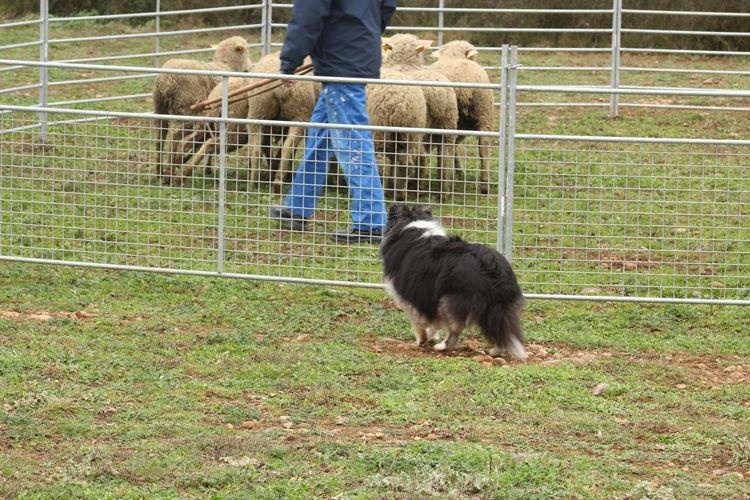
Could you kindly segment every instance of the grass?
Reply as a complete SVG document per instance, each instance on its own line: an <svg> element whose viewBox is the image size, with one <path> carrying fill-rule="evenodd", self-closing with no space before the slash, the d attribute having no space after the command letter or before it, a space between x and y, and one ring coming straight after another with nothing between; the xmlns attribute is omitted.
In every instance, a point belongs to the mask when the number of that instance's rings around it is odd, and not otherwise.
<svg viewBox="0 0 750 500"><path fill-rule="evenodd" d="M381 290L88 269L0 262L0 497L167 498L745 498L750 488L750 307L529 300L522 319L531 357L525 363L492 361L476 331L463 334L459 350L445 355L414 347L408 322ZM526 141L518 144L513 260L526 292L544 292L746 298L749 230L745 219L747 153L741 148L718 148L709 152L666 146L656 148ZM183 188L158 185L149 160L153 134L145 120L81 123L51 130L51 145L42 147L25 131L0 144L0 254L203 271L215 270L218 197L213 179L198 176ZM316 233L291 235L272 228L264 212L278 197L270 188L251 189L239 178L228 182L225 271L278 277L380 281L376 248L326 245L324 233L346 215L345 195L325 195ZM743 113L624 108L620 119L609 119L602 108L520 108L518 132L717 138L746 137L750 126ZM448 225L468 239L494 244L497 195L481 196L473 188L477 157L471 143L466 150L468 174L455 196L440 205ZM54 90L54 99L149 92L150 79L137 79ZM740 67L741 61L640 56L624 61L630 67L655 65ZM56 58L71 58L116 53L121 47L114 40L86 48L57 45ZM86 24L54 36L132 30L118 25ZM102 103L102 109L149 111L149 99ZM36 71L4 72L6 86L34 82ZM710 76L716 87L747 88L743 76ZM606 56L568 56L564 64L606 64ZM562 84L581 72L561 77L542 72L521 77ZM32 29L22 35L0 32L0 45L36 38ZM679 86L692 76L658 75L659 85ZM530 66L554 62L559 55L541 55L521 62ZM652 74L632 72L625 84L648 84ZM231 155L230 172L242 172L246 157ZM8 124L34 123L36 116L16 113ZM36 96L15 93L2 102L33 102ZM173 37L164 40L165 51L187 43ZM150 43L133 41L133 52L148 52ZM55 77L84 78L75 70Z"/></svg>
<svg viewBox="0 0 750 500"><path fill-rule="evenodd" d="M750 351L745 327L750 317L747 308L532 301L523 316L532 355L528 362L496 366L482 354L483 340L464 334L460 350L444 356L414 348L407 321L381 291L6 264L0 266L1 385L0 490L7 496L38 497L54 496L309 497L404 498L477 496L482 498L579 496L648 498L656 493L685 497L740 498L749 483ZM592 388L603 382L610 386L600 397L592 395Z"/></svg>

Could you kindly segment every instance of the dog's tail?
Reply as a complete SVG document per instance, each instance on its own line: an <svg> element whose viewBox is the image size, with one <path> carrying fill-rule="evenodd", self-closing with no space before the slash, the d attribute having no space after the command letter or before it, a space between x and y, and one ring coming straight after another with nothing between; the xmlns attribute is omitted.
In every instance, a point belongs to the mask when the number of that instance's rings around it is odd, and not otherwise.
<svg viewBox="0 0 750 500"><path fill-rule="evenodd" d="M524 347L524 340L521 328L520 319L521 310L523 305L523 297L521 296L509 303L496 303L490 306L484 315L480 322L480 326L485 336L498 348L502 351L515 358L524 359L527 357Z"/></svg>

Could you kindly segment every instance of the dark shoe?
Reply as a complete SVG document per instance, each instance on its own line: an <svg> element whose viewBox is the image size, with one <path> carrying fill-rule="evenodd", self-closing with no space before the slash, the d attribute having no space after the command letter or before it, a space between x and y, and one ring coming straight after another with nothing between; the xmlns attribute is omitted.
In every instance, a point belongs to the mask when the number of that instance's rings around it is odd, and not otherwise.
<svg viewBox="0 0 750 500"><path fill-rule="evenodd" d="M379 243L382 239L382 230L378 229L366 230L361 230L353 228L345 231L338 231L330 234L330 238L336 242L349 244L356 243Z"/></svg>
<svg viewBox="0 0 750 500"><path fill-rule="evenodd" d="M296 231L304 231L306 228L306 223L310 220L295 214L289 209L284 207L274 205L269 208L269 214L270 218L275 220L284 228Z"/></svg>

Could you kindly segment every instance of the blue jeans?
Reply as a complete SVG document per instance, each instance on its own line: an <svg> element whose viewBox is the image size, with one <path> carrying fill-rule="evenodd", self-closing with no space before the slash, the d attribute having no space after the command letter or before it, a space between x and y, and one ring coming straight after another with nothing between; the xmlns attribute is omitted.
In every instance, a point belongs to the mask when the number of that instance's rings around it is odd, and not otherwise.
<svg viewBox="0 0 750 500"><path fill-rule="evenodd" d="M308 218L313 217L318 199L326 183L330 157L335 154L350 190L352 227L357 230L381 230L385 227L386 215L383 189L375 158L372 134L370 130L348 130L344 128L314 128L307 130L304 158L295 174L292 185L284 200L284 205L296 215ZM350 125L369 125L369 118L366 111L365 84L325 83L309 122Z"/></svg>

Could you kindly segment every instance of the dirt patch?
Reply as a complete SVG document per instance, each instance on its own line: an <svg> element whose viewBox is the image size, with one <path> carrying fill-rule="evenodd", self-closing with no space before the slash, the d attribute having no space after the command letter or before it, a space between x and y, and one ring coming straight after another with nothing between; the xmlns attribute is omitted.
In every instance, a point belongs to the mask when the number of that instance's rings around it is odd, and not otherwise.
<svg viewBox="0 0 750 500"><path fill-rule="evenodd" d="M14 311L0 310L0 319L19 322L33 321L38 322L46 322L57 319L85 320L98 317L99 313L81 310L72 312L58 311L60 312L40 311L28 311L20 312Z"/></svg>
<svg viewBox="0 0 750 500"><path fill-rule="evenodd" d="M574 349L561 344L526 344L527 360L518 360L510 358L494 358L488 355L489 347L481 340L470 338L463 341L452 351L435 351L431 346L425 347L419 347L414 342L388 338L371 338L368 343L372 351L379 353L387 353L397 357L454 357L471 358L484 364L506 366L531 363L536 364L551 365L567 361L581 363L610 358L615 355L609 350L598 351Z"/></svg>
<svg viewBox="0 0 750 500"><path fill-rule="evenodd" d="M562 343L526 344L526 350L529 357L525 360L494 358L488 355L488 348L482 340L470 338L461 342L457 348L451 351L436 351L429 347L419 347L413 342L390 338L380 338L370 337L367 343L371 351L383 353L402 358L412 357L417 358L423 357L470 358L487 366L498 366L502 367L527 364L546 365L554 365L565 362L580 364L606 360L625 359L634 363L648 363L657 361L681 368L689 373L694 384L719 388L726 385L750 383L750 362L739 356L696 355L685 353L660 354L653 352L647 352L636 354L608 349L578 349ZM676 389L686 389L688 384L677 384Z"/></svg>

